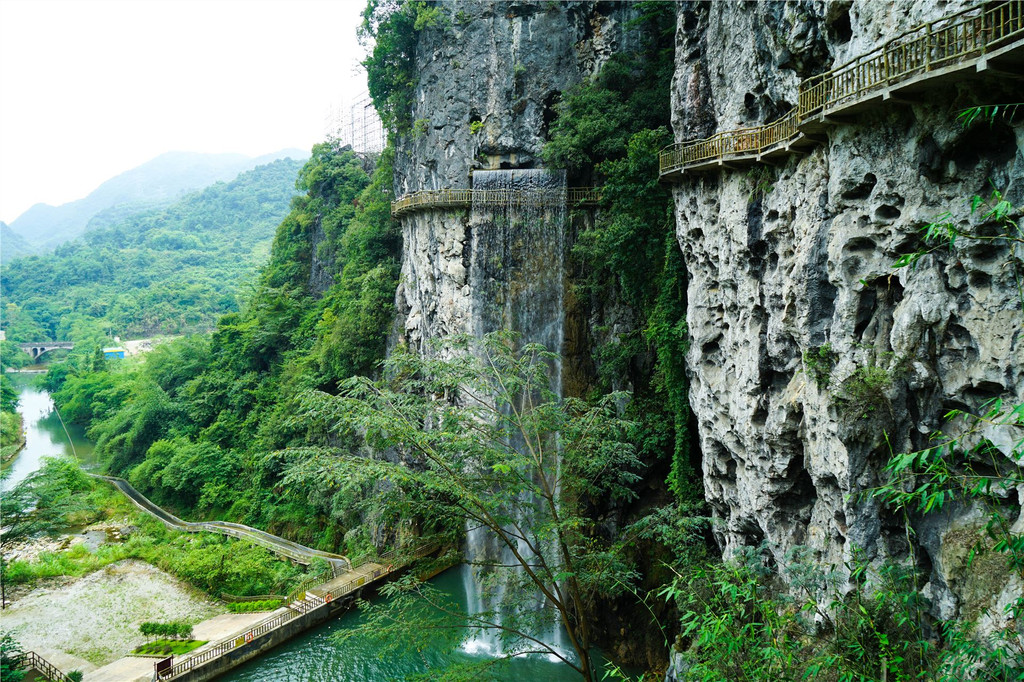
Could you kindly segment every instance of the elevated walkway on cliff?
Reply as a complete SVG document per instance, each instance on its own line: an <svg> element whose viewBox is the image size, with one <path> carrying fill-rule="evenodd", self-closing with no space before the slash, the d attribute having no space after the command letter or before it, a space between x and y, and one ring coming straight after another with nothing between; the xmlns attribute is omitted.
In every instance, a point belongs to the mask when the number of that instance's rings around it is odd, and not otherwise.
<svg viewBox="0 0 1024 682"><path fill-rule="evenodd" d="M591 187L576 187L563 190L533 189L527 191L511 189L444 189L419 191L404 196L391 203L391 214L397 218L417 211L436 210L468 209L473 206L518 207L552 206L564 203L567 207L595 206L600 200L599 190Z"/></svg>
<svg viewBox="0 0 1024 682"><path fill-rule="evenodd" d="M995 4L985 3L919 26L832 70L806 79L799 85L798 104L779 120L763 125L721 132L705 139L675 144L660 153L660 175L663 180L676 181L687 173L765 162L805 149L821 141L821 133L838 119L858 113L888 100L896 101L940 84L963 79L972 74L986 72L1005 73L1012 77L1024 77L1024 0L1011 0Z"/></svg>

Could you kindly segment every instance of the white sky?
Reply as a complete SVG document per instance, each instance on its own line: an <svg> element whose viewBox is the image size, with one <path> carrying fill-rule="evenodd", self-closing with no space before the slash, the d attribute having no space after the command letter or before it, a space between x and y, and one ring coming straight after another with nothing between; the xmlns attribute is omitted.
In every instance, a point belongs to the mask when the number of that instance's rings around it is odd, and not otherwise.
<svg viewBox="0 0 1024 682"><path fill-rule="evenodd" d="M255 156L291 146L306 150L326 137L328 111L365 90L365 79L358 64L364 53L355 36L364 0L0 0L0 219L9 223L38 201L56 205L84 197L105 180L168 151L232 152Z"/></svg>

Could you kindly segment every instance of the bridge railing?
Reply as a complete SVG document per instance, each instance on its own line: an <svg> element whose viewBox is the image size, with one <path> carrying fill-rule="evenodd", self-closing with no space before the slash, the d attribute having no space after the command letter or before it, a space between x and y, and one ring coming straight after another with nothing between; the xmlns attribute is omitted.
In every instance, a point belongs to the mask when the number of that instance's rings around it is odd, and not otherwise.
<svg viewBox="0 0 1024 682"><path fill-rule="evenodd" d="M219 643L215 646L184 659L155 675L155 680L170 680L255 639L311 611L335 600L348 595L386 575L398 570L404 564L394 563L376 569L369 573L354 577L348 581L332 587L330 593L319 596L296 592L289 596L290 606L283 612L260 621L241 634ZM429 543L417 549L412 556L418 557L423 556L436 550L437 545ZM393 550L373 558L381 562L392 561L396 555ZM321 582L309 585L306 589L328 582L333 578L328 578ZM368 559L357 563L357 567L370 563Z"/></svg>
<svg viewBox="0 0 1024 682"><path fill-rule="evenodd" d="M26 651L15 657L12 662L15 670L34 669L43 675L44 678L53 682L72 682L70 677L33 651Z"/></svg>
<svg viewBox="0 0 1024 682"><path fill-rule="evenodd" d="M827 72L806 79L799 85L797 106L788 114L774 123L721 132L705 139L672 145L661 152L659 162L661 174L684 170L686 166L756 154L797 138L803 123L838 107L855 102L881 90L934 70L981 56L1024 36L1024 0L1009 0L992 6L978 5L935 21L922 24Z"/></svg>
<svg viewBox="0 0 1024 682"><path fill-rule="evenodd" d="M416 210L454 208L463 208L475 205L502 206L515 206L581 205L596 204L600 199L599 191L591 187L574 187L562 189L531 189L527 190L509 189L452 189L422 190L403 196L392 203L392 214L397 217Z"/></svg>
<svg viewBox="0 0 1024 682"><path fill-rule="evenodd" d="M187 532L213 532L241 539L263 547L275 553L302 563L308 563L314 558L322 558L332 563L341 562L350 563L346 557L305 547L299 544L242 524L218 521L208 522L188 522L179 518L156 505L124 479L112 476L94 475L93 476L110 482L140 508L154 516L171 529Z"/></svg>

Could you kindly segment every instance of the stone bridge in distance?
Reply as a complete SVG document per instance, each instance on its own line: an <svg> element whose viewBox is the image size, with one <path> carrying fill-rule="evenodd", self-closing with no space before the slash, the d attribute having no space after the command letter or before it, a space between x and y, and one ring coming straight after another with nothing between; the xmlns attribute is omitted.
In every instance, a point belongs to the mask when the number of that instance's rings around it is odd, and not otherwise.
<svg viewBox="0 0 1024 682"><path fill-rule="evenodd" d="M37 359L45 353L54 350L71 350L74 346L73 342L55 341L41 341L43 342L24 343L18 344L23 351L31 356L33 360Z"/></svg>

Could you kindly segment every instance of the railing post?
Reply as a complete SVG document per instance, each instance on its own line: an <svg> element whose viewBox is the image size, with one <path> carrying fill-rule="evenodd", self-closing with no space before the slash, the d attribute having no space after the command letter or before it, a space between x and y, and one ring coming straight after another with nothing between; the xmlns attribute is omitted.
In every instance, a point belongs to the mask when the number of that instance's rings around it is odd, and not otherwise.
<svg viewBox="0 0 1024 682"><path fill-rule="evenodd" d="M925 26L925 39L924 43L925 47L925 71L931 71L932 34L932 23L928 22Z"/></svg>

